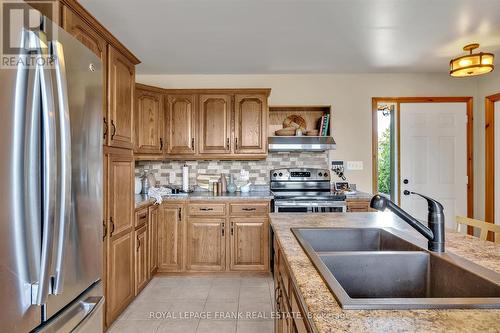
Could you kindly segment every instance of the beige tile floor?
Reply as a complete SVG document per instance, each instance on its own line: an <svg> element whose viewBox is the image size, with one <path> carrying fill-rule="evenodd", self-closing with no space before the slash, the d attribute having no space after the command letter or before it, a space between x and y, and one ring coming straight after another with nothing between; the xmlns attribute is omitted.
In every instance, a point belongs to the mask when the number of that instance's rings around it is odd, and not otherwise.
<svg viewBox="0 0 500 333"><path fill-rule="evenodd" d="M269 276L220 276L178 277L156 276L129 306L108 331L112 333L196 333L273 333L272 309L273 279Z"/></svg>

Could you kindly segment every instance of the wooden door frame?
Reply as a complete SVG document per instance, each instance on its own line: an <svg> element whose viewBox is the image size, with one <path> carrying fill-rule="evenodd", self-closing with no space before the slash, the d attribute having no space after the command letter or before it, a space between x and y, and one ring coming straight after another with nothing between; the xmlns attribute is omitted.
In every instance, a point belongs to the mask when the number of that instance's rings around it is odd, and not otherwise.
<svg viewBox="0 0 500 333"><path fill-rule="evenodd" d="M378 134L377 107L379 103L391 103L396 104L396 125L397 157L398 181L397 180L398 202L400 202L401 177L400 174L401 169L400 154L400 105L403 103L467 103L467 115L468 119L467 128L467 174L468 178L467 193L467 216L472 218L474 213L474 195L473 191L474 187L473 156L473 97L467 96L463 97L373 97L372 100L372 187L373 193L377 193L378 183Z"/></svg>
<svg viewBox="0 0 500 333"><path fill-rule="evenodd" d="M485 221L491 223L495 223L495 167L495 121L494 117L495 109L495 103L500 100L500 93L499 93L485 97ZM488 240L493 240L491 233L489 233Z"/></svg>

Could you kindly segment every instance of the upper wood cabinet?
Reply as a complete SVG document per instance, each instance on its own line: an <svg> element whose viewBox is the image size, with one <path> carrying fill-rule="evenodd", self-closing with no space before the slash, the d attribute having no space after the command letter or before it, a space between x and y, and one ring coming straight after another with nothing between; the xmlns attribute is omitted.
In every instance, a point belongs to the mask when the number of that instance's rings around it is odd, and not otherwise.
<svg viewBox="0 0 500 333"><path fill-rule="evenodd" d="M267 100L270 90L266 89L164 89L138 84L134 122L135 126L135 153L137 159L161 159L165 157L172 159L264 159L267 155L268 109ZM163 105L158 100L160 93L164 96ZM159 133L163 133L161 126L164 126L164 138ZM163 107L166 113L160 112ZM160 120L163 115L165 120ZM163 143L163 152L161 148Z"/></svg>
<svg viewBox="0 0 500 333"><path fill-rule="evenodd" d="M263 95L247 94L238 94L235 97L235 145L234 153L238 154L266 154L267 150L267 121L268 115L267 96Z"/></svg>
<svg viewBox="0 0 500 333"><path fill-rule="evenodd" d="M196 95L169 95L167 98L167 122L166 120L168 138L167 136L167 153L173 155L191 155L197 153L197 148L195 140L197 119L196 114Z"/></svg>
<svg viewBox="0 0 500 333"><path fill-rule="evenodd" d="M135 139L134 152L138 154L163 154L164 142L164 113L163 98L162 94L145 88L140 88L142 85L136 85L136 105L134 111Z"/></svg>
<svg viewBox="0 0 500 333"><path fill-rule="evenodd" d="M110 146L133 149L133 112L135 84L135 66L123 55L109 44L108 51L108 105L109 121L107 125L109 133L108 136L108 143Z"/></svg>
<svg viewBox="0 0 500 333"><path fill-rule="evenodd" d="M223 154L231 152L231 127L232 105L232 95L200 95L199 110L199 154Z"/></svg>
<svg viewBox="0 0 500 333"><path fill-rule="evenodd" d="M183 242L184 230L183 215L183 205L171 204L161 204L158 226L158 271L179 271L182 269L183 261Z"/></svg>

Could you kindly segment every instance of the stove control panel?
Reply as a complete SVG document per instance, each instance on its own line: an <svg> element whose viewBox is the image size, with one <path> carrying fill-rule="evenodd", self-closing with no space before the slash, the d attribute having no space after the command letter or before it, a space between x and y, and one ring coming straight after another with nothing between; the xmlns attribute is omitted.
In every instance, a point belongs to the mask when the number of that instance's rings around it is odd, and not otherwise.
<svg viewBox="0 0 500 333"><path fill-rule="evenodd" d="M291 168L289 169L276 169L270 171L270 177L271 181L330 181L330 174L329 170L325 169L301 168L303 169L295 168Z"/></svg>

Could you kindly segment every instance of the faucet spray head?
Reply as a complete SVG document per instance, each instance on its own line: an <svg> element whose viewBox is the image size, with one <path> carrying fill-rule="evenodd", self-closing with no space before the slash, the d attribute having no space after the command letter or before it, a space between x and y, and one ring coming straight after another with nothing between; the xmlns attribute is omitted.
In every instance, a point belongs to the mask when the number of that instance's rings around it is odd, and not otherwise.
<svg viewBox="0 0 500 333"><path fill-rule="evenodd" d="M379 211L384 211L387 207L388 206L387 199L382 196L378 194L374 196L373 196L370 202L370 207Z"/></svg>

